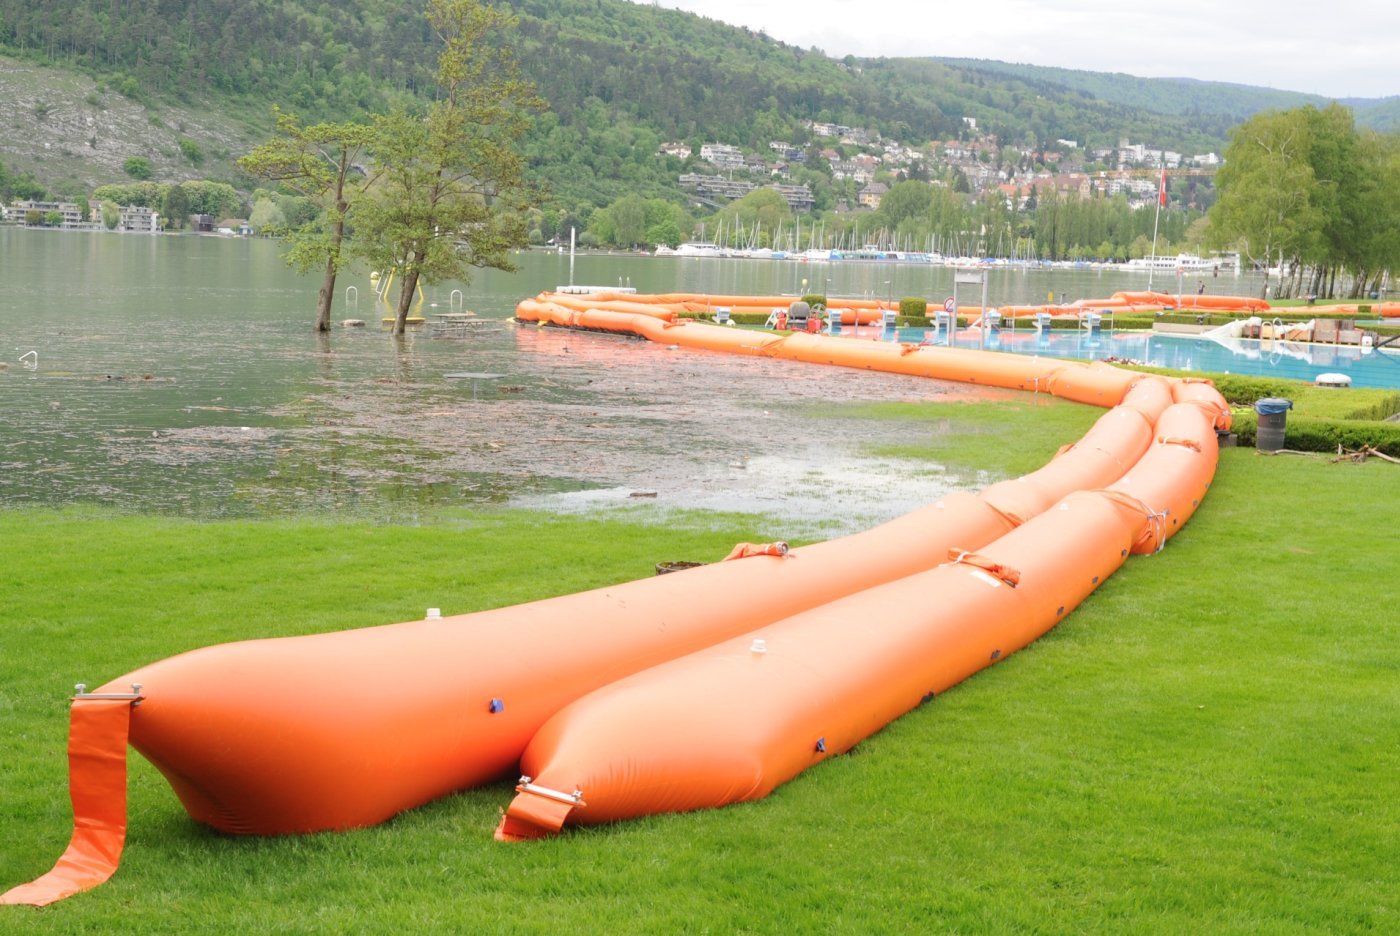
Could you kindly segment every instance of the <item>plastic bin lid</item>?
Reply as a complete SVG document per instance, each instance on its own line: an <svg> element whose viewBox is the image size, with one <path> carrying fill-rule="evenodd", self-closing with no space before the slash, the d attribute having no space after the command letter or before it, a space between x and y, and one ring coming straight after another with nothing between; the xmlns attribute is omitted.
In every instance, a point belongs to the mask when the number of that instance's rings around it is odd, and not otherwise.
<svg viewBox="0 0 1400 936"><path fill-rule="evenodd" d="M1284 412L1292 407L1292 401L1280 398L1264 398L1256 401L1254 405L1257 413L1261 415L1276 415Z"/></svg>

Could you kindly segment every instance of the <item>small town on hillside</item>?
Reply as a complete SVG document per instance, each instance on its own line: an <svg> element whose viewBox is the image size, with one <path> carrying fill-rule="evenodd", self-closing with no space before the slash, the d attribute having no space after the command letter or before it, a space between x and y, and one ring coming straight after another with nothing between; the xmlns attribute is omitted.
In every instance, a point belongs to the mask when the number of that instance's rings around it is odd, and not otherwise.
<svg viewBox="0 0 1400 936"><path fill-rule="evenodd" d="M909 178L949 186L975 200L993 189L1001 193L1009 210L1023 211L1052 193L1062 199L1125 196L1132 207L1149 206L1158 196L1162 174L1210 179L1223 161L1215 152L1191 156L1122 139L1116 147L1085 148L1075 140L1060 139L1035 149L1001 142L992 134L979 132L975 118L964 117L967 139L933 140L919 146L906 145L869 129L809 120L802 123L810 138L805 145L783 140L769 141L767 153L750 152L726 143L666 142L657 154L699 170L678 172L677 185L700 206L716 208L761 188L773 188L795 213L811 212L817 205L810 185L792 182L792 167L807 166L829 174L836 197L836 213L875 211L892 184ZM184 224L171 224L151 207L27 199L0 208L0 221L30 228L150 234L176 227L198 233L246 236L260 232L248 219L192 213ZM1191 202L1192 188L1169 196L1183 207L1201 207Z"/></svg>
<svg viewBox="0 0 1400 936"><path fill-rule="evenodd" d="M1078 198L1125 195L1134 207L1151 203L1159 194L1160 175L1212 177L1223 160L1214 152L1189 156L1122 139L1118 146L1086 150L1075 140L1055 140L1053 148L1033 149L1000 143L993 134L979 134L975 118L963 118L970 132L968 140L933 141L912 148L867 129L814 121L804 122L814 141L805 147L777 139L768 143L770 154L750 153L727 143L703 143L697 149L686 142L669 142L660 147L660 155L684 160L694 156L720 172L716 174L694 172L678 175L679 184L703 203L739 198L763 186L775 189L795 212L813 208L813 194L806 184L789 184L791 166L808 164L818 156L829 168L833 183L848 193L835 205L838 212L877 208L892 182L912 178L945 185L948 176L959 190L977 198L993 187L1005 196L1008 207L1020 210L1049 193Z"/></svg>

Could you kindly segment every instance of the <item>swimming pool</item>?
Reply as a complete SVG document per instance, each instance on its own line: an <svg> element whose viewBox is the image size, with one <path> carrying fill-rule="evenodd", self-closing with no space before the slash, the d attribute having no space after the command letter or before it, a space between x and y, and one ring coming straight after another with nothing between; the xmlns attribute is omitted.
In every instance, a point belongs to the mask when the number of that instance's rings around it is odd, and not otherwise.
<svg viewBox="0 0 1400 936"><path fill-rule="evenodd" d="M1229 339L1219 341L1188 335L1167 335L1141 331L1114 331L1105 329L1095 336L1084 331L1041 334L1028 327L991 333L983 346L978 332L964 329L949 336L930 329L899 329L899 340L968 348L982 347L1014 353L1091 360L1118 358L1153 366L1195 372L1243 374L1313 381L1322 373L1341 373L1350 376L1354 387L1400 388L1400 354L1393 350L1310 344L1267 340Z"/></svg>

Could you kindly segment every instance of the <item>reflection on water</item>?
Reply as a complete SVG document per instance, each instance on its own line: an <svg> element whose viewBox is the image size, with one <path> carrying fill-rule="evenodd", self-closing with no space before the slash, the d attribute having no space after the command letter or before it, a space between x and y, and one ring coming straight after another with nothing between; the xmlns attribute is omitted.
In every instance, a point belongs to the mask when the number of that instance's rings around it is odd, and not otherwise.
<svg viewBox="0 0 1400 936"><path fill-rule="evenodd" d="M902 377L690 352L622 338L515 327L506 321L518 300L569 281L567 256L525 253L515 274L484 270L472 283L436 286L423 313L445 312L454 287L486 323L454 338L423 329L396 343L381 330L366 276L344 277L360 293L357 305L338 297L335 318L364 318L371 326L318 336L310 328L317 281L288 272L272 242L190 237L145 237L0 229L5 286L0 301L0 507L90 503L200 517L332 512L405 521L443 505L533 503L559 508L654 490L658 506L754 510L818 520L838 512L856 525L896 515L981 479L943 477L937 470L866 457L861 452L923 430L903 424L804 418L804 412L844 400L921 399L966 392L956 386ZM951 291L951 270L935 268L590 256L576 261L577 282L630 285L645 291L773 292L824 291L841 295L939 295ZM995 271L992 288L999 301L1029 301L1053 289L1073 296L1107 294L1140 281L1115 282L1100 273L1025 274ZM475 386L444 374L485 371L504 376Z"/></svg>

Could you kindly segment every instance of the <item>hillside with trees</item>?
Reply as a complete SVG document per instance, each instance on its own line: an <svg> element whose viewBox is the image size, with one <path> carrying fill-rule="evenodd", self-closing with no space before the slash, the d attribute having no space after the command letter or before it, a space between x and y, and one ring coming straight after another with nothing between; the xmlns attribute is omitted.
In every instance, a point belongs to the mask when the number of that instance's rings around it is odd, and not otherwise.
<svg viewBox="0 0 1400 936"><path fill-rule="evenodd" d="M655 168L655 143L669 139L712 140L755 148L794 136L801 120L821 120L861 127L907 142L959 136L969 116L1008 140L1044 141L1064 137L1090 144L1133 137L1178 150L1220 149L1230 126L1261 110L1309 102L1282 92L1206 83L1196 84L961 60L840 60L692 14L617 0L511 0L503 5L519 15L519 51L524 75L542 91L552 117L535 130L532 161L566 197L601 204L631 190L654 195L674 185ZM227 113L265 133L273 103L308 120L345 120L384 110L405 97L431 93L434 54L417 0L350 0L337 4L235 0L141 0L106 6L86 0L0 0L0 51L29 61L84 72L98 80L100 90L162 107L196 107Z"/></svg>
<svg viewBox="0 0 1400 936"><path fill-rule="evenodd" d="M1356 298L1380 290L1400 263L1400 240L1394 235L1400 215L1400 137L1357 131L1351 111L1336 104L1320 109L1311 106L1256 115L1235 129L1220 176L1221 197L1208 219L1213 239L1238 246L1244 257L1265 268L1274 263L1282 276L1278 287L1283 295L1308 294L1330 296L1342 291Z"/></svg>
<svg viewBox="0 0 1400 936"><path fill-rule="evenodd" d="M1328 97L1313 94L1185 78L1145 78L1119 73L1106 73L974 59L938 58L937 62L987 76L1016 78L1052 97L1075 92L1134 111L1189 117L1194 121L1205 121L1217 136L1261 111L1294 109L1310 105L1322 109L1332 102ZM1400 95L1382 99L1347 99L1337 102L1353 108L1358 126L1389 132L1400 129Z"/></svg>
<svg viewBox="0 0 1400 936"><path fill-rule="evenodd" d="M678 241L704 224L775 244L803 213L803 228L851 243L869 241L1048 257L1126 257L1141 254L1155 190L1128 197L1106 188L1082 203L1067 189L1066 165L1086 175L1111 167L1089 155L1127 139L1188 155L1223 151L1232 127L1260 112L1327 102L1304 95L1217 83L1151 79L962 59L838 59L688 13L618 0L503 0L518 22L512 34L523 76L539 90L545 105L521 141L528 176L543 194L522 224L536 242L579 229L591 244L625 246ZM17 199L47 193L85 199L105 183L103 202L144 182L139 196L179 224L182 210L195 204L255 215L269 227L306 223L307 199L241 171L234 162L273 132L275 106L308 125L353 121L433 103L435 48L421 0L345 0L337 4L259 0L0 0L0 67L0 115L14 131L0 142L0 195ZM1174 180L1163 220L1164 248L1204 248L1202 216L1216 197L1208 177ZM681 187L680 176L716 172L698 158L702 143L728 144L760 163L741 172L759 191L717 197ZM891 144L915 155L865 174L894 196L888 207L856 210L860 186L840 164L879 158ZM764 188L781 140L786 180L810 193L810 204L797 210ZM1361 124L1395 118L1400 100L1350 102ZM1050 180L1015 198L994 186L997 172ZM965 163L930 165L937 153L966 146ZM852 141L814 130L818 125L857 128Z"/></svg>

